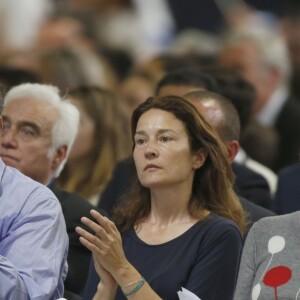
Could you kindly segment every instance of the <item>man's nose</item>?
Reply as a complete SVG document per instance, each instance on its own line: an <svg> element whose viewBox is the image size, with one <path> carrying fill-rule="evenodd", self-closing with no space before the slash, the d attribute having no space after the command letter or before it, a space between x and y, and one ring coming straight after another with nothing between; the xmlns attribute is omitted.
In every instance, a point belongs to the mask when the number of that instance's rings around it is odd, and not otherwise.
<svg viewBox="0 0 300 300"><path fill-rule="evenodd" d="M2 146L5 147L15 147L17 145L16 132L11 128L9 129L1 129L1 139L0 141Z"/></svg>

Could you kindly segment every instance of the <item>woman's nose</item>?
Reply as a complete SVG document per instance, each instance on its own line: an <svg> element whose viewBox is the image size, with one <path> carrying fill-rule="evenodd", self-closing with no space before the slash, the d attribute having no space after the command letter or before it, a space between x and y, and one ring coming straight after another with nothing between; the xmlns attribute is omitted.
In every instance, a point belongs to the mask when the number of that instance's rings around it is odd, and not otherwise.
<svg viewBox="0 0 300 300"><path fill-rule="evenodd" d="M145 157L148 159L152 159L158 156L158 150L156 146L152 143L149 143L146 148L145 151Z"/></svg>

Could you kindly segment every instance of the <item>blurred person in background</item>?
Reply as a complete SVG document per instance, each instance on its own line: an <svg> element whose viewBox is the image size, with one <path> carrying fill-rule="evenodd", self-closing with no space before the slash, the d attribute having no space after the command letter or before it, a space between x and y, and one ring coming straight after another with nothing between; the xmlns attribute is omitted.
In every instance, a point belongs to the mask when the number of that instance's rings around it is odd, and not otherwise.
<svg viewBox="0 0 300 300"><path fill-rule="evenodd" d="M246 166L235 161L235 159L239 152L240 147L239 143L240 131L240 124L239 115L232 102L232 101L219 94L207 91L195 91L186 94L184 97L191 102L214 128L215 128L219 135L227 150L233 172L237 175L234 183L236 192L241 198L241 202L246 211L250 213L252 223L262 217L272 215L272 212L263 208L269 208L272 204L270 194L264 185L267 183L254 173ZM257 204L254 206L248 203L250 202ZM247 199L245 202L243 198Z"/></svg>
<svg viewBox="0 0 300 300"><path fill-rule="evenodd" d="M247 133L248 129L254 122L250 122L253 108L256 98L256 93L255 89L251 83L244 79L240 73L234 70L217 66L216 66L203 69L204 72L212 76L216 80L218 88L217 92L230 100L236 109L240 120L240 134L239 141L240 145L239 150L234 159L234 161L247 167L263 176L267 180L270 190L272 198L274 197L277 184L277 177L276 173L266 166L251 158L243 148L243 143L244 137ZM269 142L269 147L277 146L276 141ZM265 138L271 140L269 136L264 130ZM274 150L268 152L268 149L264 149L268 154ZM245 137L246 141L247 137Z"/></svg>
<svg viewBox="0 0 300 300"><path fill-rule="evenodd" d="M3 87L5 93L11 88L17 85L24 83L40 83L41 81L37 74L34 72L26 69L13 67L4 66L0 64L0 83Z"/></svg>
<svg viewBox="0 0 300 300"><path fill-rule="evenodd" d="M141 103L147 98L155 94L155 89L157 82L156 78L152 74L146 70L134 70L126 77L120 85L120 91L119 89L120 96L124 98L126 105L128 115L128 119L130 119L133 110Z"/></svg>
<svg viewBox="0 0 300 300"><path fill-rule="evenodd" d="M0 18L1 22L0 31L1 52L19 51L32 50L36 42L39 32L41 26L48 18L51 14L54 8L52 0L29 0L25 1L11 0L9 1L1 1L0 10Z"/></svg>
<svg viewBox="0 0 300 300"><path fill-rule="evenodd" d="M280 28L283 35L287 43L288 48L292 64L292 70L291 83L290 85L292 94L296 96L298 101L300 101L300 3L297 1L288 1L286 8L283 13L283 15L280 19Z"/></svg>
<svg viewBox="0 0 300 300"><path fill-rule="evenodd" d="M93 86L81 86L69 92L68 97L71 101L80 111L80 122L79 131L71 152L65 167L58 179L59 186L70 192L76 192L86 199L91 203L96 205L101 197L102 191L110 179L116 163L129 155L130 151L129 126L123 100L108 90Z"/></svg>
<svg viewBox="0 0 300 300"><path fill-rule="evenodd" d="M282 167L298 161L298 153L300 145L300 103L292 97L289 92L290 66L289 56L285 42L279 34L275 32L266 31L265 29L259 30L255 30L246 30L232 31L225 35L219 58L220 65L226 67L231 68L239 72L255 87L257 95L252 114L254 119L261 125L275 129L279 137L278 155L277 159L272 163L272 169L276 171ZM249 153L255 159L255 153Z"/></svg>
<svg viewBox="0 0 300 300"><path fill-rule="evenodd" d="M115 87L116 81L116 77L109 64L92 49L81 47L65 47L61 48L51 49L40 54L39 61L39 74L43 82L57 86L61 89L63 94L81 85L89 85L102 86L107 88L111 88Z"/></svg>

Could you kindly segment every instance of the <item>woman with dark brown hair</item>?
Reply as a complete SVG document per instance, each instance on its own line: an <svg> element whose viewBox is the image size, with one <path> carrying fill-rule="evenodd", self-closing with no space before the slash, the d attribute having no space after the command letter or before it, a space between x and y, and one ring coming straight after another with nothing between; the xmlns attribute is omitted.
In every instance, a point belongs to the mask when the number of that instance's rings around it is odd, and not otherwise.
<svg viewBox="0 0 300 300"><path fill-rule="evenodd" d="M101 279L94 299L152 299L178 299L177 292L183 287L203 299L232 299L242 243L241 233L244 229L245 223L244 213L232 188L233 176L225 149L214 130L204 119L193 105L181 97L168 96L149 98L135 109L132 117L133 155L138 175L128 199L115 210L114 223L96 212L91 212L96 222L84 217L81 221L95 231L95 236L80 228L76 231L81 235L80 240L93 254L96 271Z"/></svg>

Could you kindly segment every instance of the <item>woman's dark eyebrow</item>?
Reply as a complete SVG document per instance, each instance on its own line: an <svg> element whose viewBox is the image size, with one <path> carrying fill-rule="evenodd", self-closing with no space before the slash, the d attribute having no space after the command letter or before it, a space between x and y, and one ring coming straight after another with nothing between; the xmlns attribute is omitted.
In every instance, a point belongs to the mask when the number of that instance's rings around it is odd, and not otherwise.
<svg viewBox="0 0 300 300"><path fill-rule="evenodd" d="M158 129L158 134L160 134L168 132L172 132L176 133L174 130L170 129L160 129L159 131ZM135 135L139 134L142 135L147 135L147 133L143 130L139 130L141 131L136 131Z"/></svg>

